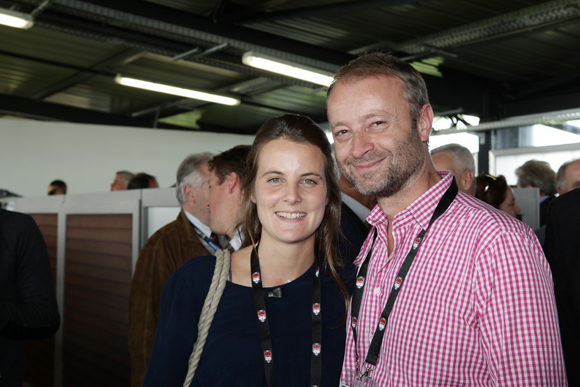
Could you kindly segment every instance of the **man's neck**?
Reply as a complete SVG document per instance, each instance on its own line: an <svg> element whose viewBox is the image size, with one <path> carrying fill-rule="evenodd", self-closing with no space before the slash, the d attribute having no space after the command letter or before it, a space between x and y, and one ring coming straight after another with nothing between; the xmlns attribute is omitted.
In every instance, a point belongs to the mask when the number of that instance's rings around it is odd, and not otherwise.
<svg viewBox="0 0 580 387"><path fill-rule="evenodd" d="M402 189L394 195L387 197L378 198L379 205L387 218L389 222L389 230L395 216L407 207L441 180L440 176L432 166L426 165L419 173L411 177Z"/></svg>

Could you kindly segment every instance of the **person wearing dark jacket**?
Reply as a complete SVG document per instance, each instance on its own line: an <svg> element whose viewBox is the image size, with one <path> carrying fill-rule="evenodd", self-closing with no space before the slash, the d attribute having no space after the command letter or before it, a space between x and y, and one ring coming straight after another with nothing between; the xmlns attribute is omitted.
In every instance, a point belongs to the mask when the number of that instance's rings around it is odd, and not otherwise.
<svg viewBox="0 0 580 387"><path fill-rule="evenodd" d="M0 210L0 387L22 387L26 366L26 358L24 348L24 339L45 339L55 334L61 324L46 244L40 231L34 220L28 215L4 210Z"/></svg>

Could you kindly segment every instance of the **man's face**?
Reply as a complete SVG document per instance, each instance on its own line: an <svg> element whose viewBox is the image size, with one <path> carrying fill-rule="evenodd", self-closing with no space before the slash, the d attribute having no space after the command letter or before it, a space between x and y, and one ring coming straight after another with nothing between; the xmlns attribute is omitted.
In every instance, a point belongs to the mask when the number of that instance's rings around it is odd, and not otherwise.
<svg viewBox="0 0 580 387"><path fill-rule="evenodd" d="M403 83L396 77L376 76L348 82L341 81L333 89L328 100L328 115L335 142L336 158L340 169L345 178L363 194L374 195L379 198L392 196L401 190L409 179L419 171L425 160L425 152L421 137L410 117L410 106L403 96Z"/></svg>
<svg viewBox="0 0 580 387"><path fill-rule="evenodd" d="M580 187L580 159L569 164L566 168L564 173L566 184L566 189L559 193L561 194L565 193Z"/></svg>
<svg viewBox="0 0 580 387"><path fill-rule="evenodd" d="M209 210L208 206L209 194L209 181L210 175L209 168L207 162L200 164L198 169L198 173L203 181L203 183L199 189L195 189L192 187L195 193L195 213L197 218L204 224L209 225Z"/></svg>
<svg viewBox="0 0 580 387"><path fill-rule="evenodd" d="M111 191L114 191L127 190L127 184L124 179L122 175L118 174L117 174L112 184L111 185Z"/></svg>
<svg viewBox="0 0 580 387"><path fill-rule="evenodd" d="M229 185L227 179L221 184L218 177L212 172L209 179L209 198L208 202L209 210L209 225L211 230L215 233L221 235L227 235L231 238L233 235L239 207L239 195L229 194Z"/></svg>

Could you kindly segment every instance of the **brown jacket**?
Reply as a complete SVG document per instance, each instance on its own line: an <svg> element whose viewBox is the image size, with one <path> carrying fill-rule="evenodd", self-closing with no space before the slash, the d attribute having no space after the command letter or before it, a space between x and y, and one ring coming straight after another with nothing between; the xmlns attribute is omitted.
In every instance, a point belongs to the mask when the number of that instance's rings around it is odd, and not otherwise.
<svg viewBox="0 0 580 387"><path fill-rule="evenodd" d="M210 254L201 243L193 227L182 210L176 220L168 224L156 232L146 243L139 255L131 285L129 305L129 347L133 368L131 387L139 387L143 384L159 318L160 299L162 290L167 280L180 266L191 258Z"/></svg>

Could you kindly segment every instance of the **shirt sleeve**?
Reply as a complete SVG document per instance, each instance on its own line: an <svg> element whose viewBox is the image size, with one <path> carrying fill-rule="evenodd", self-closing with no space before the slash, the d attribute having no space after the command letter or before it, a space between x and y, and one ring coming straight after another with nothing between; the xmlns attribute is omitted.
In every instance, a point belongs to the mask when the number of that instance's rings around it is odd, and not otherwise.
<svg viewBox="0 0 580 387"><path fill-rule="evenodd" d="M182 386L188 369L188 361L197 337L197 330L198 318L201 308L196 301L198 298L187 284L191 282L196 282L182 276L183 272L177 271L168 281L162 292L159 322L143 386Z"/></svg>
<svg viewBox="0 0 580 387"><path fill-rule="evenodd" d="M502 231L497 238L489 244L479 261L475 279L476 293L476 306L481 336L481 344L485 354L488 375L495 386L567 386L551 273L547 262L537 240L531 230Z"/></svg>
<svg viewBox="0 0 580 387"><path fill-rule="evenodd" d="M0 243L6 243L6 248L10 257L3 257L3 259L11 259L15 262L16 284L18 297L4 302L0 302L0 336L11 340L42 339L52 336L58 329L60 325L60 317L56 300L54 286L48 253L45 242L40 230L32 218L24 215L21 219L14 221L9 232L10 236L2 235Z"/></svg>

